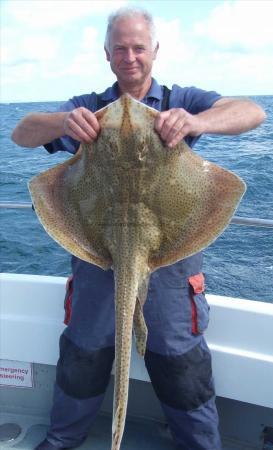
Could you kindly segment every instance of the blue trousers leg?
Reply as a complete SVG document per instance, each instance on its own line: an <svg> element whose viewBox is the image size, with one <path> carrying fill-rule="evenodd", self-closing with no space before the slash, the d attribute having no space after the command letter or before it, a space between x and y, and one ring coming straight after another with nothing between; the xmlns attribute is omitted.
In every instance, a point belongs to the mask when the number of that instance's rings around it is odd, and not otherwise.
<svg viewBox="0 0 273 450"><path fill-rule="evenodd" d="M103 394L98 396L85 399L77 399L69 396L56 384L54 394L54 406L51 413L51 425L47 437L48 441L58 447L63 448L77 447L85 440L101 406L104 396Z"/></svg>
<svg viewBox="0 0 273 450"><path fill-rule="evenodd" d="M208 322L208 313L209 309L203 293L195 294L186 277L182 273L176 278L172 266L161 273L162 269L156 272L149 285L149 295L144 308L146 322L148 329L148 337L145 361L154 389L160 401L178 450L221 450L221 445L218 427L218 416L215 404L215 395L211 364L211 356L203 335L198 330L204 330ZM165 277L166 270L172 271L169 276ZM193 301L195 309L193 313Z"/></svg>
<svg viewBox="0 0 273 450"><path fill-rule="evenodd" d="M222 449L218 431L218 417L215 405L215 399L213 397L200 407L190 411L178 410L170 407L161 402L162 407L170 426L171 431L177 450L201 450L205 449L218 450Z"/></svg>
<svg viewBox="0 0 273 450"><path fill-rule="evenodd" d="M104 271L95 266L86 263L73 257L73 287L71 320L60 339L60 356L57 366L56 383L54 393L53 406L51 414L51 423L47 438L51 443L61 448L78 446L86 438L93 423L100 409L109 380L114 359L114 338L115 334L114 303L114 283L112 270Z"/></svg>

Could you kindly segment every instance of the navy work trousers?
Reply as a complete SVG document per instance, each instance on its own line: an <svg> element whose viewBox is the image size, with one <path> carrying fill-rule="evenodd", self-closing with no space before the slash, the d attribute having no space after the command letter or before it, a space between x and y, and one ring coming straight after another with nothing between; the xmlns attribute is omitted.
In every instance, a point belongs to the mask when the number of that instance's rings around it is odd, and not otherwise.
<svg viewBox="0 0 273 450"><path fill-rule="evenodd" d="M148 337L145 363L153 386L166 417L177 449L182 450L221 450L218 428L218 417L215 405L215 396L211 368L211 355L202 334L208 323L209 309L203 291L203 280L201 272L202 255L198 254L172 265L159 269L151 275L147 299L144 308L144 315L148 330ZM114 315L114 279L112 270L106 271L72 257L73 279L72 311L70 320L60 340L60 357L57 367L57 374L48 440L60 448L77 446L85 439L102 403L109 380L114 357L115 320Z"/></svg>

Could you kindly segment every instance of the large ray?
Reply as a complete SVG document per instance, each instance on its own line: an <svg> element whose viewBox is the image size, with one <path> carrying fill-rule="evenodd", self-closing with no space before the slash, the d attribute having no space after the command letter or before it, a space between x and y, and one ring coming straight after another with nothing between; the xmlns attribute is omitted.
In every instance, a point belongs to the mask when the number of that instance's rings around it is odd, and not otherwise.
<svg viewBox="0 0 273 450"><path fill-rule="evenodd" d="M128 395L129 370L133 325L139 353L143 356L145 351L147 332L142 312L150 273L161 266L168 265L196 253L210 244L221 234L228 224L245 190L245 185L239 177L197 156L183 141L171 150L166 147L154 130L154 121L158 112L144 105L126 94L96 113L101 126L99 138L93 144L81 146L75 157L31 179L29 186L36 212L47 232L62 246L77 257L106 269L112 266L115 277L116 334L115 367L115 381L112 450L119 450L124 428Z"/></svg>

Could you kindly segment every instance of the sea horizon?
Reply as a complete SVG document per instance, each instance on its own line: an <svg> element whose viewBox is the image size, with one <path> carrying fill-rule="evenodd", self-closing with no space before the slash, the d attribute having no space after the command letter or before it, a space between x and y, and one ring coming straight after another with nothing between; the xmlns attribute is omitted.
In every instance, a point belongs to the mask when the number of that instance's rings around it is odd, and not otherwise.
<svg viewBox="0 0 273 450"><path fill-rule="evenodd" d="M6 101L1 101L0 99L0 105L15 105L22 104L51 103L62 103L67 101L67 97L66 99L58 100L45 100L19 101L21 100L15 101L10 101L12 102ZM261 97L273 97L273 94L244 94L228 95L224 95L224 94L221 96L226 97L236 98L249 97L254 97L252 98ZM89 90L89 93L94 92ZM88 93L88 92L85 92L85 94ZM83 94L78 94L81 95L85 95Z"/></svg>

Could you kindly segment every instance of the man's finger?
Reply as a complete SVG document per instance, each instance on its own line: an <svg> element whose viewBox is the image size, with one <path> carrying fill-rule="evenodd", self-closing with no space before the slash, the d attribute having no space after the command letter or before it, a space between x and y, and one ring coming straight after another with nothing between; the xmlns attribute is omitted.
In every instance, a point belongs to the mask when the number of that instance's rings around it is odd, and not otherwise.
<svg viewBox="0 0 273 450"><path fill-rule="evenodd" d="M178 144L184 138L189 134L190 127L187 125L186 125L176 134L168 141L166 143L168 147L172 148Z"/></svg>
<svg viewBox="0 0 273 450"><path fill-rule="evenodd" d="M89 143L95 139L96 137L96 135L94 134L95 137L91 136L89 135L91 134L86 133L85 130L74 121L71 120L70 122L68 119L67 124L67 128L66 133L72 137L73 138L81 142Z"/></svg>
<svg viewBox="0 0 273 450"><path fill-rule="evenodd" d="M82 129L82 131L86 133L90 138L95 139L96 139L98 133L94 128L93 124L90 124L84 117L80 116L78 117L77 117L75 121L78 126Z"/></svg>
<svg viewBox="0 0 273 450"><path fill-rule="evenodd" d="M184 125L184 120L180 117L176 115L170 116L167 121L165 121L164 125L161 131L161 135L162 139L166 141L166 143L170 142L182 129Z"/></svg>
<svg viewBox="0 0 273 450"><path fill-rule="evenodd" d="M86 120L91 126L95 131L97 133L99 133L100 129L100 125L97 119L97 118L94 113L93 113L88 110L84 110L83 112L83 116Z"/></svg>
<svg viewBox="0 0 273 450"><path fill-rule="evenodd" d="M162 127L165 121L169 116L170 115L170 111L163 111L165 112L160 112L156 117L154 125L155 130L160 134Z"/></svg>

